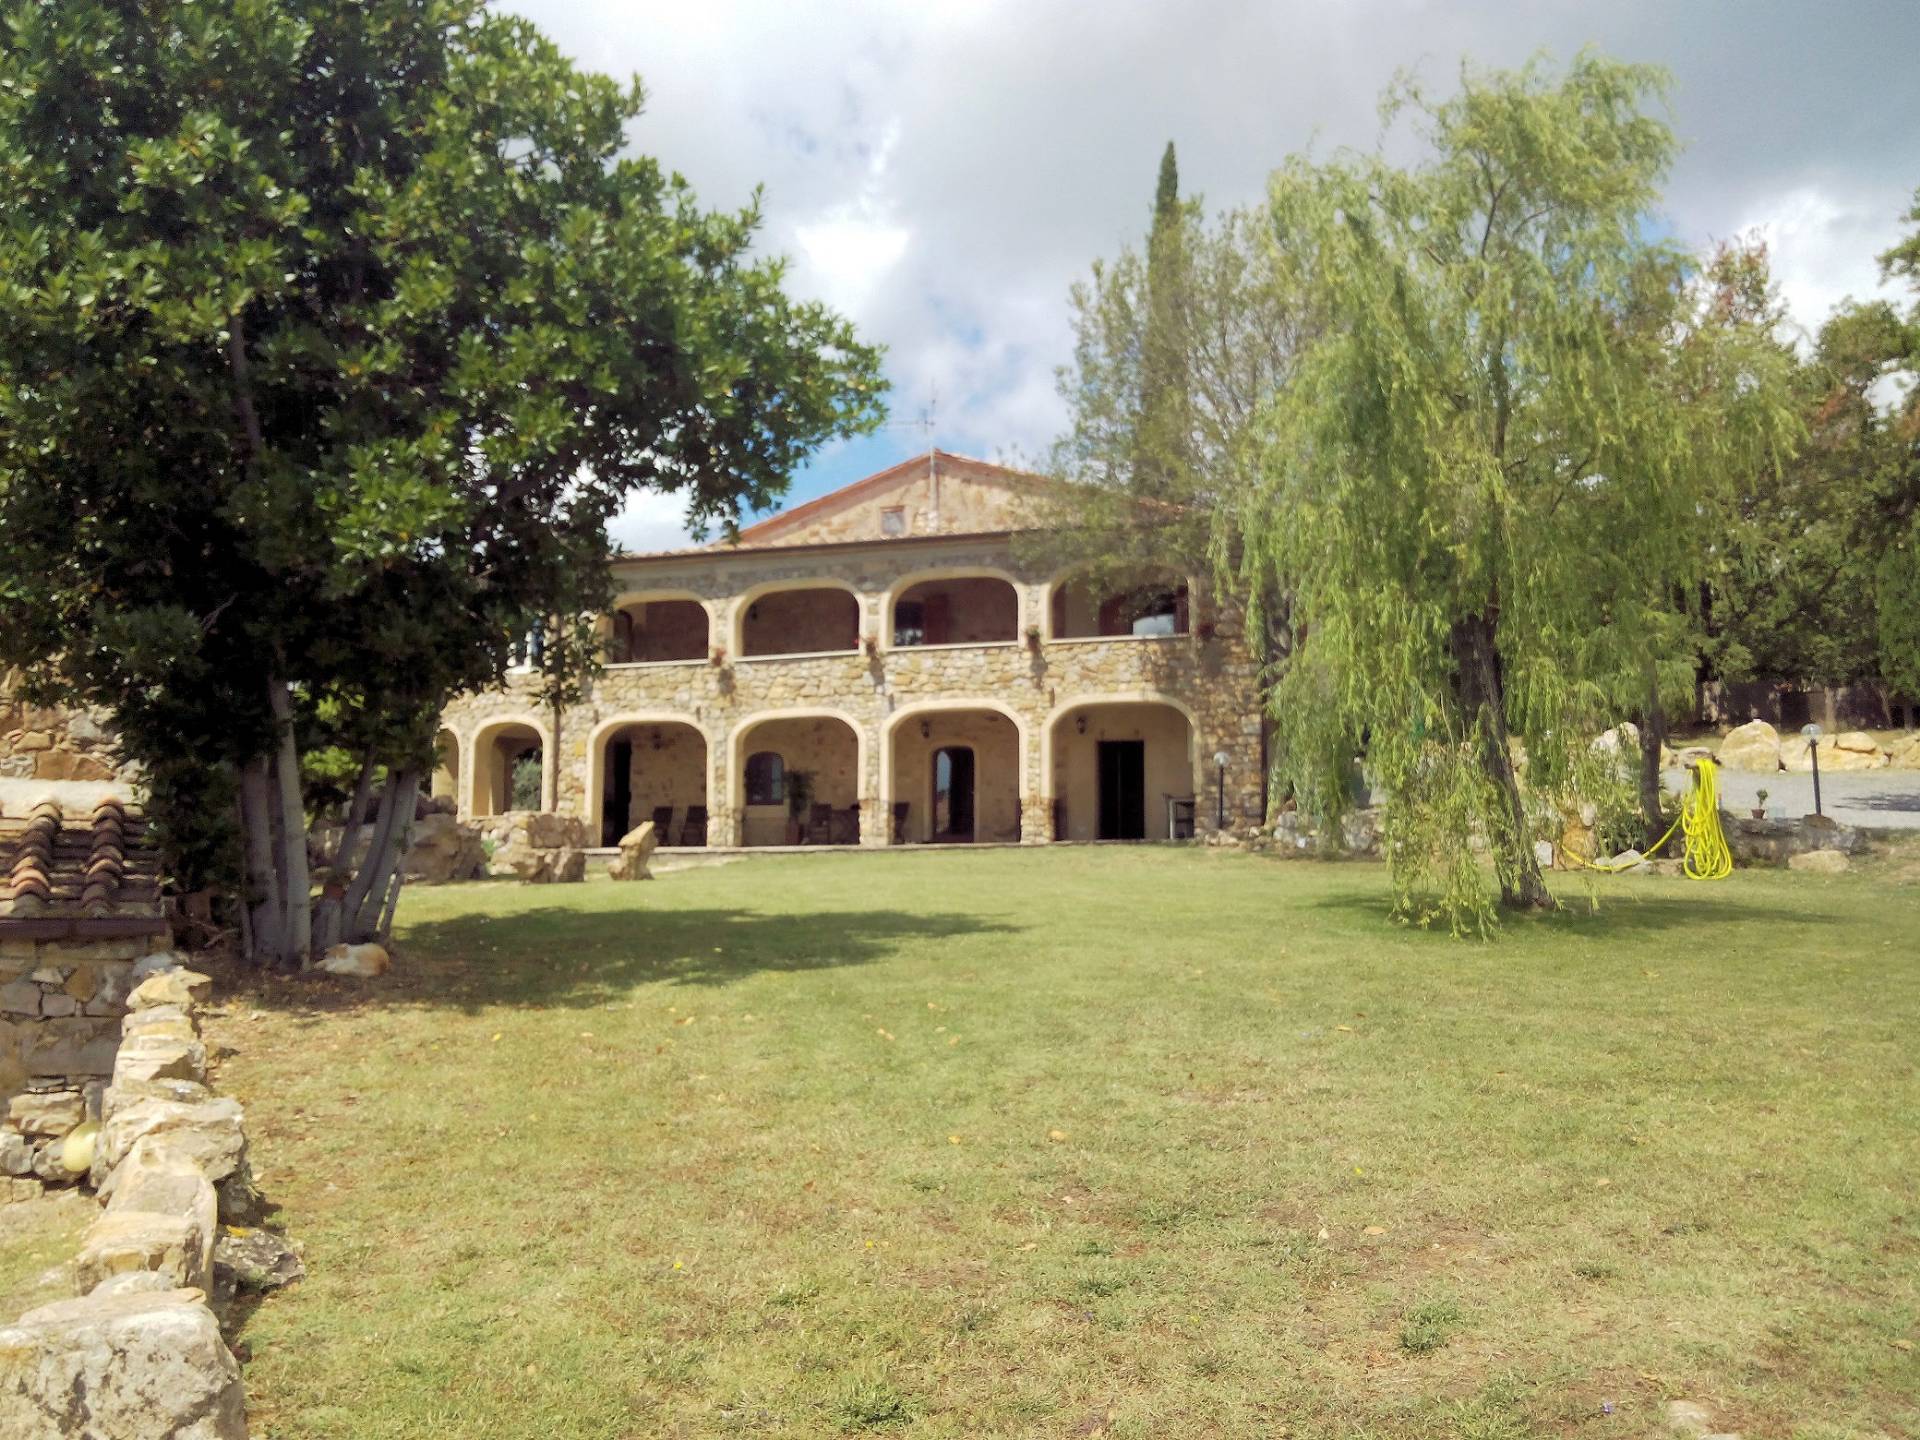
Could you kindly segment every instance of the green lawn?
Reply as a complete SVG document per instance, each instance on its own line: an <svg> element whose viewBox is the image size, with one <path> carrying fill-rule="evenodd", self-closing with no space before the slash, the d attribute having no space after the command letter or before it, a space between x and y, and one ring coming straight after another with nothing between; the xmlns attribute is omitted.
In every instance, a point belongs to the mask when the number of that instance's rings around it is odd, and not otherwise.
<svg viewBox="0 0 1920 1440"><path fill-rule="evenodd" d="M1839 878L1744 872L1722 885L1624 877L1601 882L1602 909L1516 926L1484 946L1391 927L1380 869L1154 848L766 858L625 886L472 886L408 892L395 974L370 986L315 978L234 993L211 1038L233 1048L218 1083L247 1103L257 1166L311 1272L243 1322L257 1437L332 1437L977 1436L1655 1436L1675 1395L1712 1405L1718 1425L1756 1437L1920 1434L1920 864L1891 861Z"/></svg>

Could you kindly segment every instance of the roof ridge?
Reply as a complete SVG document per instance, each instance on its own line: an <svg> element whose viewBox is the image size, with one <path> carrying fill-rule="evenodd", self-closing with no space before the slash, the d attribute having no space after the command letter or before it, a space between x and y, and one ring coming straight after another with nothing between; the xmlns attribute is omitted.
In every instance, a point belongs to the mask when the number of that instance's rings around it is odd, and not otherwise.
<svg viewBox="0 0 1920 1440"><path fill-rule="evenodd" d="M732 544L736 545L755 535L774 532L821 513L833 502L851 499L912 475L917 467L947 461L1024 479L1044 481L1050 478L1040 473L933 447L875 472L764 518L740 530ZM717 542L708 549L731 548L727 542Z"/></svg>

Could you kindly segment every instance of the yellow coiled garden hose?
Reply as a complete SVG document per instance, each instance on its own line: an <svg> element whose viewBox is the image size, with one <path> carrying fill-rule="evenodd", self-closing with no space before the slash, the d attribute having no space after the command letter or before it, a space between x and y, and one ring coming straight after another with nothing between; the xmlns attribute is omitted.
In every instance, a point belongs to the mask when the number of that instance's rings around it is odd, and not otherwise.
<svg viewBox="0 0 1920 1440"><path fill-rule="evenodd" d="M1727 878L1733 871L1732 855L1720 822L1716 762L1704 757L1693 765L1694 779L1673 824L1666 833L1643 853L1650 859L1678 830L1683 836L1683 873L1691 880L1717 880ZM1587 868L1603 873L1616 873L1633 867L1598 864L1563 847L1564 853Z"/></svg>

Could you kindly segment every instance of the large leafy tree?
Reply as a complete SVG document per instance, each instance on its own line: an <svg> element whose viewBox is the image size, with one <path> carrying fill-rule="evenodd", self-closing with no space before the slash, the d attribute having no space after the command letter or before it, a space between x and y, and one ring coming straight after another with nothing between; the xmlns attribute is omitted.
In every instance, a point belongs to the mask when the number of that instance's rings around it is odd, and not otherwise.
<svg viewBox="0 0 1920 1440"><path fill-rule="evenodd" d="M440 708L453 692L498 682L518 640L536 629L556 697L591 666L589 622L608 590L606 523L637 488L684 493L693 521L722 523L777 496L795 462L821 439L878 421L877 359L836 315L785 296L781 264L750 255L757 214L703 212L680 179L625 148L641 89L577 69L530 25L466 0L3 0L0 60L0 326L0 589L8 617L0 657L115 713L186 865L219 873L219 822L238 812L254 954L290 962L330 939L378 933L397 893L397 859ZM355 810L374 837L359 872L312 900L302 752L343 745L358 759Z"/></svg>
<svg viewBox="0 0 1920 1440"><path fill-rule="evenodd" d="M1913 367L1911 330L1892 306L1884 301L1843 306L1823 324L1809 353L1794 364L1792 386L1807 442L1787 466L1757 468L1725 517L1702 654L1709 679L1775 678L1810 685L1844 685L1897 675L1896 655L1876 643L1885 620L1903 609L1895 592L1883 590L1882 564L1898 547L1917 492L1912 400L1887 405L1884 388Z"/></svg>
<svg viewBox="0 0 1920 1440"><path fill-rule="evenodd" d="M1647 234L1647 219L1675 146L1670 129L1647 111L1664 83L1659 72L1586 53L1557 75L1539 61L1517 72L1467 73L1456 96L1436 101L1406 81L1388 95L1388 118L1413 118L1425 156L1404 166L1375 153L1289 163L1269 188L1274 237L1306 274L1317 330L1272 406L1260 478L1240 498L1232 531L1255 605L1276 579L1290 592L1305 636L1275 694L1274 719L1299 795L1312 810L1336 810L1346 796L1345 769L1359 746L1390 793L1388 844L1401 912L1484 926L1495 914L1469 841L1484 837L1503 903L1521 909L1550 907L1512 742L1523 743L1533 802L1572 795L1588 736L1623 677L1622 659L1672 643L1661 603L1618 604L1623 566L1661 580L1673 559L1664 536L1697 520L1698 489L1682 467L1691 424L1685 386L1658 354L1685 302L1681 258Z"/></svg>

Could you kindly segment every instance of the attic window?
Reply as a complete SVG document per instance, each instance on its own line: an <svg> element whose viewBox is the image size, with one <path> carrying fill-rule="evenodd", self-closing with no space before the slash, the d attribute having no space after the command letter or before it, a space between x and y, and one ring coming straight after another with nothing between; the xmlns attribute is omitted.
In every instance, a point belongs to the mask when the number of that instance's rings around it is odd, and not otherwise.
<svg viewBox="0 0 1920 1440"><path fill-rule="evenodd" d="M880 510L880 520L882 535L891 537L906 535L907 526L904 507L890 507Z"/></svg>

